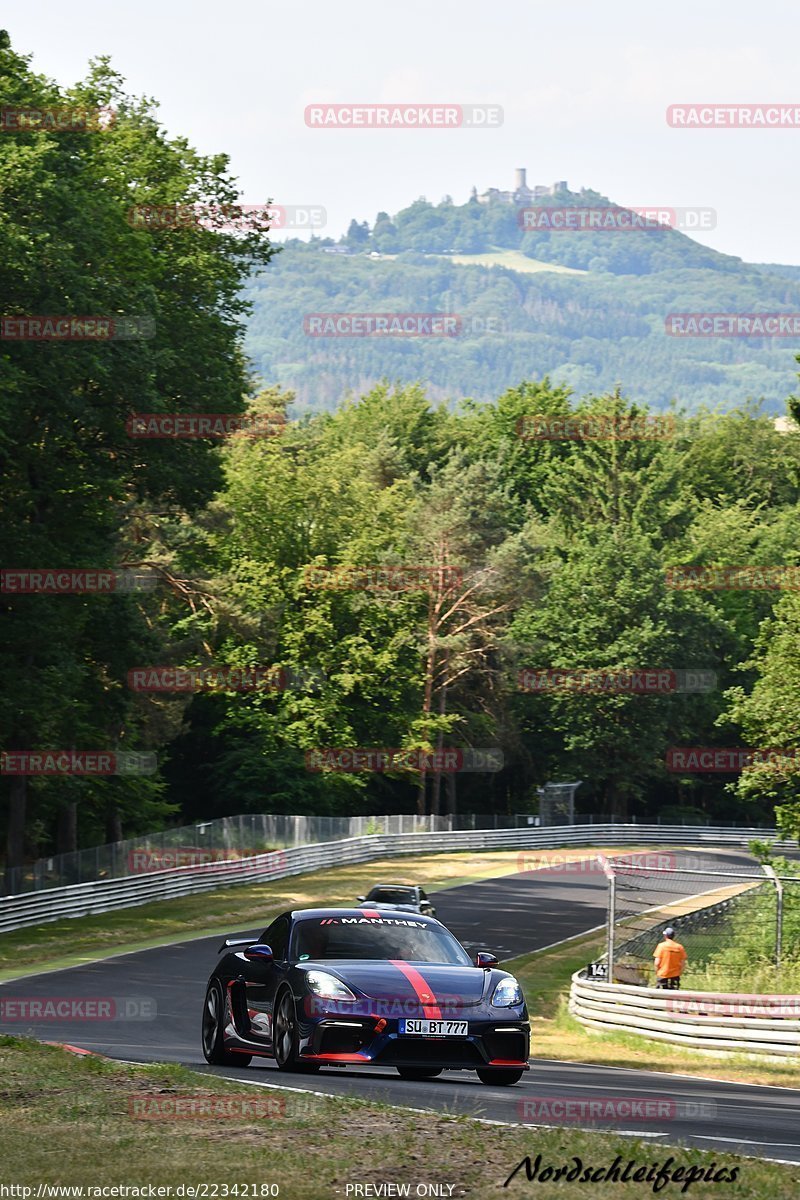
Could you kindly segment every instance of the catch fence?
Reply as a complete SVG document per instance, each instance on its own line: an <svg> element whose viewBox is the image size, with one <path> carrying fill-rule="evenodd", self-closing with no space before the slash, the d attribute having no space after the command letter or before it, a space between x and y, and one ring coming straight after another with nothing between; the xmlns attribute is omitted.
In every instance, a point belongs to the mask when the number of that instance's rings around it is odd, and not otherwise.
<svg viewBox="0 0 800 1200"><path fill-rule="evenodd" d="M737 989L745 979L753 991L781 990L786 986L800 988L800 874L776 874L773 868L733 864L727 869L697 853L679 850L600 859L608 890L605 954L588 968L588 976L628 985L653 986L656 981L653 954L667 926L675 929L675 940L685 947L688 958L682 975L681 986L722 991Z"/></svg>

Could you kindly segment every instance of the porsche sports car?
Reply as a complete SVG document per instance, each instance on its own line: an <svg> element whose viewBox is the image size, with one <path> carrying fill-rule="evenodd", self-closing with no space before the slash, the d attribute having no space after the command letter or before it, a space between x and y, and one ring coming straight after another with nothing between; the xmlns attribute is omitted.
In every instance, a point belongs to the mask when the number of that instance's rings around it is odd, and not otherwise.
<svg viewBox="0 0 800 1200"><path fill-rule="evenodd" d="M404 884L380 884L374 886L366 896L360 896L356 899L362 903L358 907L373 907L379 910L385 908L413 911L429 915L435 917L435 909L423 888L419 886Z"/></svg>
<svg viewBox="0 0 800 1200"><path fill-rule="evenodd" d="M314 1072L323 1066L372 1065L396 1068L403 1078L419 1080L438 1076L444 1070L475 1070L482 1083L498 1085L516 1084L528 1068L529 1024L525 1001L516 978L499 969L496 956L479 951L473 960L450 932L435 918L414 913L358 908L316 908L280 914L258 939L227 939L207 985L202 1022L202 1049L208 1063L245 1067L254 1056L274 1058L280 1071Z"/></svg>

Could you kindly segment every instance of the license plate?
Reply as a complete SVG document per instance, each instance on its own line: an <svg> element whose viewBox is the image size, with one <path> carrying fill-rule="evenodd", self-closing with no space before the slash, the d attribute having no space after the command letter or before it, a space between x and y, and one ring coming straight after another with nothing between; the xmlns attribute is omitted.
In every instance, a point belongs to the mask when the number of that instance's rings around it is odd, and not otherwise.
<svg viewBox="0 0 800 1200"><path fill-rule="evenodd" d="M408 1019L401 1019L399 1023L399 1034L420 1036L443 1037L468 1037L468 1021Z"/></svg>

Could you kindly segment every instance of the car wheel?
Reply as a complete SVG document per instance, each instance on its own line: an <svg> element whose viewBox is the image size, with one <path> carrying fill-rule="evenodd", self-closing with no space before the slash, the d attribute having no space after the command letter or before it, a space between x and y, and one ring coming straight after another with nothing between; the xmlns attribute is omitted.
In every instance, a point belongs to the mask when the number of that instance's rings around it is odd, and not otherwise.
<svg viewBox="0 0 800 1200"><path fill-rule="evenodd" d="M225 999L221 981L212 978L208 985L205 998L202 1023L202 1046L205 1060L214 1065L221 1065L246 1067L250 1063L252 1055L227 1051L224 1044L224 1029Z"/></svg>
<svg viewBox="0 0 800 1200"><path fill-rule="evenodd" d="M399 1066L397 1069L400 1076L405 1079L412 1080L420 1080L432 1078L441 1075L443 1069L420 1067L413 1067Z"/></svg>
<svg viewBox="0 0 800 1200"><path fill-rule="evenodd" d="M278 997L275 1008L273 1022L273 1051L278 1070L310 1073L319 1070L319 1064L303 1062L298 1055L298 1031L295 1004L291 992L285 988Z"/></svg>
<svg viewBox="0 0 800 1200"><path fill-rule="evenodd" d="M478 1069L477 1074L481 1082L487 1085L504 1086L510 1086L516 1084L522 1077L525 1071L514 1069Z"/></svg>

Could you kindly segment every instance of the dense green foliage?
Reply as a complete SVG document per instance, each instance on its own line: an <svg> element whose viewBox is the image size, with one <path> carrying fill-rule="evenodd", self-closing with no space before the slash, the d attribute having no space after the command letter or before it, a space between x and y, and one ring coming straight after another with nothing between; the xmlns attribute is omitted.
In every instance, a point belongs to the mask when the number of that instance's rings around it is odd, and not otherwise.
<svg viewBox="0 0 800 1200"><path fill-rule="evenodd" d="M759 993L796 994L800 988L800 874L796 864L779 857L770 861L783 881L783 905L781 917L781 963L776 962L777 914L777 898L773 884L765 885L739 898L709 949L691 956L681 983L687 988L722 992L739 992L745 979L748 992Z"/></svg>
<svg viewBox="0 0 800 1200"><path fill-rule="evenodd" d="M740 698L783 687L778 670L772 683L757 657L771 627L795 597L772 591L696 591L668 587L664 570L672 564L797 563L800 504L800 433L779 433L757 410L676 419L675 437L657 440L526 442L516 432L521 415L569 413L569 395L545 381L513 388L491 405L470 404L455 412L431 406L421 389L381 387L332 414L290 423L281 439L239 440L226 451L227 485L201 522L192 565L213 579L235 613L208 612L204 637L220 661L280 664L295 682L279 694L198 697L188 711L189 727L171 746L170 789L191 817L247 810L362 812L429 807L517 811L536 808L536 788L550 778L582 778L582 810L645 817L699 813L717 820L770 821L773 800L789 801L798 791L790 772L779 794L727 775L671 774L664 761L669 746L741 744L797 745L797 724L765 731L736 714ZM306 771L303 755L317 747L427 747L439 745L498 746L506 758L503 772L429 782L423 793L417 776ZM518 671L527 667L614 671L649 667L714 670L717 684L708 692L658 695L519 692ZM371 564L457 569L458 584L398 592L318 587L308 569ZM616 394L583 402L576 412L610 420L646 414ZM291 398L278 390L261 394L259 405L281 409Z"/></svg>
<svg viewBox="0 0 800 1200"><path fill-rule="evenodd" d="M206 442L149 441L144 451L126 432L126 419L134 412L240 412L247 381L240 344L243 280L256 262L267 262L272 251L259 233L241 240L200 229L165 231L157 236L133 227L127 216L132 204L203 198L219 203L236 196L224 156L201 158L180 139L170 143L159 128L152 104L129 98L106 61L97 62L86 82L66 93L32 71L2 35L0 49L3 104L93 112L106 105L117 114L112 125L92 131L12 131L0 138L0 286L4 315L143 317L154 327L154 336L129 340L3 341L0 357L0 457L3 479L2 564L9 568L109 568L142 565L144 547L162 520L191 512L208 501L222 481L218 453ZM4 594L5 634L0 660L5 687L0 709L3 748L150 749L164 741L164 729L150 726L124 684L129 663L158 651L153 618L132 595L61 596ZM76 815L85 836L119 829L120 820L149 824L171 811L159 776L35 778L19 776L8 785L10 858L20 857L23 831L37 836L62 820L66 844L73 840ZM183 598L166 590L152 605L184 612Z"/></svg>
<svg viewBox="0 0 800 1200"><path fill-rule="evenodd" d="M742 261L701 246L677 230L655 225L632 236L632 230L575 231L525 229L526 213L535 216L540 209L546 220L546 210L612 208L611 200L587 188L578 193L563 191L540 199L526 209L520 205L496 200L483 204L474 199L458 207L448 197L437 206L421 198L392 218L380 212L371 231L366 223L352 224L345 240L348 246L392 254L413 251L424 254L479 253L498 248L518 249L531 258L578 269L629 275L647 275L658 271L702 268L735 271Z"/></svg>

